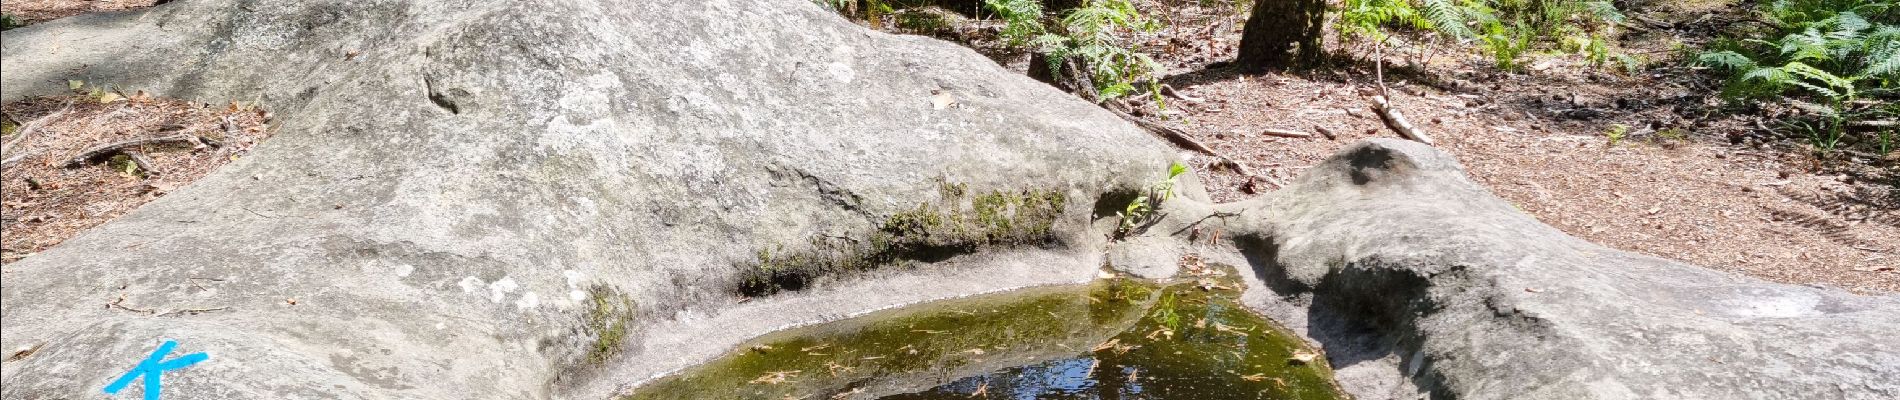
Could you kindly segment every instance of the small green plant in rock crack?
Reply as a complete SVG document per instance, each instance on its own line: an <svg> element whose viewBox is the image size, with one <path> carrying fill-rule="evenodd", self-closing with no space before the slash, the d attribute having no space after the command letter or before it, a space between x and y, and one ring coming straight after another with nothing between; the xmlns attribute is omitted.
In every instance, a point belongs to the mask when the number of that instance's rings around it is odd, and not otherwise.
<svg viewBox="0 0 1900 400"><path fill-rule="evenodd" d="M1156 206L1172 198L1174 194L1174 186L1180 176L1187 172L1188 168L1179 162L1175 162L1170 165L1168 175L1166 179L1153 185L1134 199L1121 211L1117 212L1119 223L1114 237L1120 238L1125 237L1132 233L1141 225L1152 221L1156 216Z"/></svg>

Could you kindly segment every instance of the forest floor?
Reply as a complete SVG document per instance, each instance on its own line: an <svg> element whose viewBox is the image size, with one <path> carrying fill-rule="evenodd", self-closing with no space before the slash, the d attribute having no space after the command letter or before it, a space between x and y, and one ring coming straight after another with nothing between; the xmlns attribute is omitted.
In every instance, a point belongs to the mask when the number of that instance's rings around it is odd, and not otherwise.
<svg viewBox="0 0 1900 400"><path fill-rule="evenodd" d="M251 147L268 136L268 112L252 106L199 104L180 100L104 91L61 96L32 98L0 105L5 117L4 148L5 166L0 171L0 237L0 260L9 263L72 238L84 230L119 217L156 198L188 184L248 152ZM125 146L122 150L93 151L111 145L149 139L153 143ZM99 155L84 160L86 153Z"/></svg>
<svg viewBox="0 0 1900 400"><path fill-rule="evenodd" d="M1617 50L1644 62L1631 68L1589 66L1580 55L1542 53L1531 56L1522 72L1505 73L1491 67L1488 58L1454 46L1402 46L1385 54L1383 81L1394 104L1441 148L1459 157L1474 180L1552 227L1607 246L1788 283L1833 286L1860 293L1900 293L1900 155L1845 151L1822 155L1764 126L1761 115L1724 112L1717 81L1684 64L1684 52L1712 39L1726 25L1749 16L1731 0L1676 0L1651 3L1625 13L1631 16ZM1340 57L1316 71L1246 76L1220 66L1234 55L1246 11L1224 1L1136 0L1141 9L1168 24L1160 31L1128 35L1166 67L1161 80L1177 91L1163 107L1146 100L1130 104L1138 113L1181 129L1225 156L1250 166L1261 178L1245 177L1203 156L1195 166L1217 201L1237 200L1265 193L1361 138L1393 136L1359 93L1379 86L1373 59ZM4 260L11 261L59 242L208 172L265 135L263 112L142 98L106 104L87 102L37 128L43 138L5 150L9 158L21 150L45 151L6 169ZM152 153L162 174L123 173L123 160L66 170L58 157L91 145L161 132L230 131L241 137L225 147ZM155 1L22 0L4 2L0 10L25 21L36 22L87 12L136 8ZM1024 70L1027 56L998 47L992 21L963 20L927 33L965 43L1009 66ZM0 106L13 121L24 123L52 113L65 99L42 98ZM1363 44L1343 43L1335 36L1327 41L1335 54L1372 55ZM1263 134L1266 129L1331 132L1334 137L1287 138ZM897 32L899 12L876 26ZM39 189L19 191L31 175Z"/></svg>
<svg viewBox="0 0 1900 400"><path fill-rule="evenodd" d="M1686 56L1750 14L1733 0L1682 0L1654 2L1630 11L1616 50L1641 64L1592 66L1579 54L1534 53L1522 61L1523 71L1507 73L1494 68L1491 58L1454 46L1412 46L1380 51L1386 61L1375 69L1371 47L1329 35L1327 46L1336 57L1327 66L1304 72L1244 75L1221 65L1236 53L1247 12L1230 3L1138 0L1138 8L1167 25L1156 32L1123 34L1166 67L1159 80L1176 90L1159 106L1142 95L1129 100L1136 114L1178 128L1226 157L1249 166L1263 180L1242 175L1198 153L1196 168L1217 201L1238 200L1268 192L1364 137L1397 137L1369 107L1360 91L1377 89L1381 68L1389 99L1412 123L1463 162L1472 178L1529 214L1562 231L1607 246L1787 283L1830 286L1864 294L1900 291L1900 153L1870 154L1863 145L1821 155L1798 139L1765 127L1775 110L1739 113L1723 108L1719 81L1688 65ZM957 28L921 32L968 44L1006 65L1025 71L1028 57L999 48L994 38L995 21L971 21ZM1263 133L1268 129L1301 131L1312 137L1290 138Z"/></svg>
<svg viewBox="0 0 1900 400"><path fill-rule="evenodd" d="M47 21L92 12L120 11L147 7L169 0L8 0L0 3L0 13L15 19L20 25Z"/></svg>
<svg viewBox="0 0 1900 400"><path fill-rule="evenodd" d="M1900 293L1900 153L1876 155L1837 153L1819 157L1805 145L1761 128L1758 117L1721 112L1720 83L1689 67L1671 50L1681 45L1697 45L1738 13L1717 0L1629 11L1641 29L1622 36L1622 51L1656 56L1634 72L1592 68L1580 56L1544 55L1531 58L1525 73L1497 73L1481 55L1435 63L1415 71L1386 74L1389 98L1409 119L1465 165L1472 178L1522 210L1560 230L1602 245L1788 283L1826 285L1861 293ZM1335 73L1245 76L1177 61L1168 82L1186 97L1205 99L1200 103L1172 101L1178 125L1223 154L1283 182L1363 137L1395 137L1357 92L1377 85L1364 69L1365 60L1354 60L1362 67ZM1247 178L1228 170L1202 165L1217 201L1246 198ZM1330 128L1339 140L1278 138L1261 134L1267 128L1307 131ZM1163 55L1161 60L1230 60L1234 46L1224 46L1198 54ZM1238 28L1210 29L1220 36L1212 43L1238 43ZM1609 131L1626 126L1625 137L1612 142ZM1432 86L1412 79L1437 72ZM1387 65L1406 65L1400 56L1388 54ZM1651 26L1643 21L1695 21Z"/></svg>

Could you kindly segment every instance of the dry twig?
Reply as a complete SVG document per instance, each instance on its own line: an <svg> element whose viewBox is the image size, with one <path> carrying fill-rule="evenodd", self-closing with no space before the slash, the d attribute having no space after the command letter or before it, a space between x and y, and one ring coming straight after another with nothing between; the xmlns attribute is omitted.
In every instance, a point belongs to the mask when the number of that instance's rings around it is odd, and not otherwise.
<svg viewBox="0 0 1900 400"><path fill-rule="evenodd" d="M16 131L15 137L4 144L0 146L0 152L12 149L18 144L29 137L39 128L51 121L65 114L71 110L73 104L73 100L68 100L61 109L45 116L38 118L19 127Z"/></svg>
<svg viewBox="0 0 1900 400"><path fill-rule="evenodd" d="M1329 140L1337 140L1337 135L1329 129L1322 126L1317 126L1317 124L1314 128L1316 132L1327 138Z"/></svg>
<svg viewBox="0 0 1900 400"><path fill-rule="evenodd" d="M191 143L196 141L198 137L188 134L177 134L168 136L153 138L136 139L96 146L82 152L67 162L66 167L75 168L109 156L129 147L172 142L180 142Z"/></svg>
<svg viewBox="0 0 1900 400"><path fill-rule="evenodd" d="M1386 126L1405 138L1429 145L1433 144L1433 140L1406 120L1399 110L1392 106L1384 95L1374 95L1369 98L1373 110L1380 115Z"/></svg>
<svg viewBox="0 0 1900 400"><path fill-rule="evenodd" d="M1312 136L1312 134L1298 131L1282 129L1268 128L1263 131L1263 134L1270 136L1293 138L1308 138Z"/></svg>

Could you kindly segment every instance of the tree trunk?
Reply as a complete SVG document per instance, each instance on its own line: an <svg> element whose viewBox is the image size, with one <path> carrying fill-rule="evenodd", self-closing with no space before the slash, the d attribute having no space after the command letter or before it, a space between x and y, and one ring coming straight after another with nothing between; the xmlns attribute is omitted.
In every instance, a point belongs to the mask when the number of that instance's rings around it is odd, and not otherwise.
<svg viewBox="0 0 1900 400"><path fill-rule="evenodd" d="M1326 4L1324 0L1257 0L1245 25L1239 51L1235 61L1236 66L1246 72L1260 72L1309 66L1320 60L1322 31Z"/></svg>

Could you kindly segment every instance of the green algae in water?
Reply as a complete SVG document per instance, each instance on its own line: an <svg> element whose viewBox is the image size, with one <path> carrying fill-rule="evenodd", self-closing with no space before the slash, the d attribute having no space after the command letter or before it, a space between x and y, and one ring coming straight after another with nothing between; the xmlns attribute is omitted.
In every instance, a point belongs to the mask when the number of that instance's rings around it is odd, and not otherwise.
<svg viewBox="0 0 1900 400"><path fill-rule="evenodd" d="M1232 281L1205 279L1167 286L1141 280L1115 279L1074 286L1039 288L930 303L766 335L717 360L643 386L624 399L970 399L1329 399L1344 398L1335 388L1322 358L1305 364L1294 360L1296 354L1311 354L1301 341L1235 303Z"/></svg>

